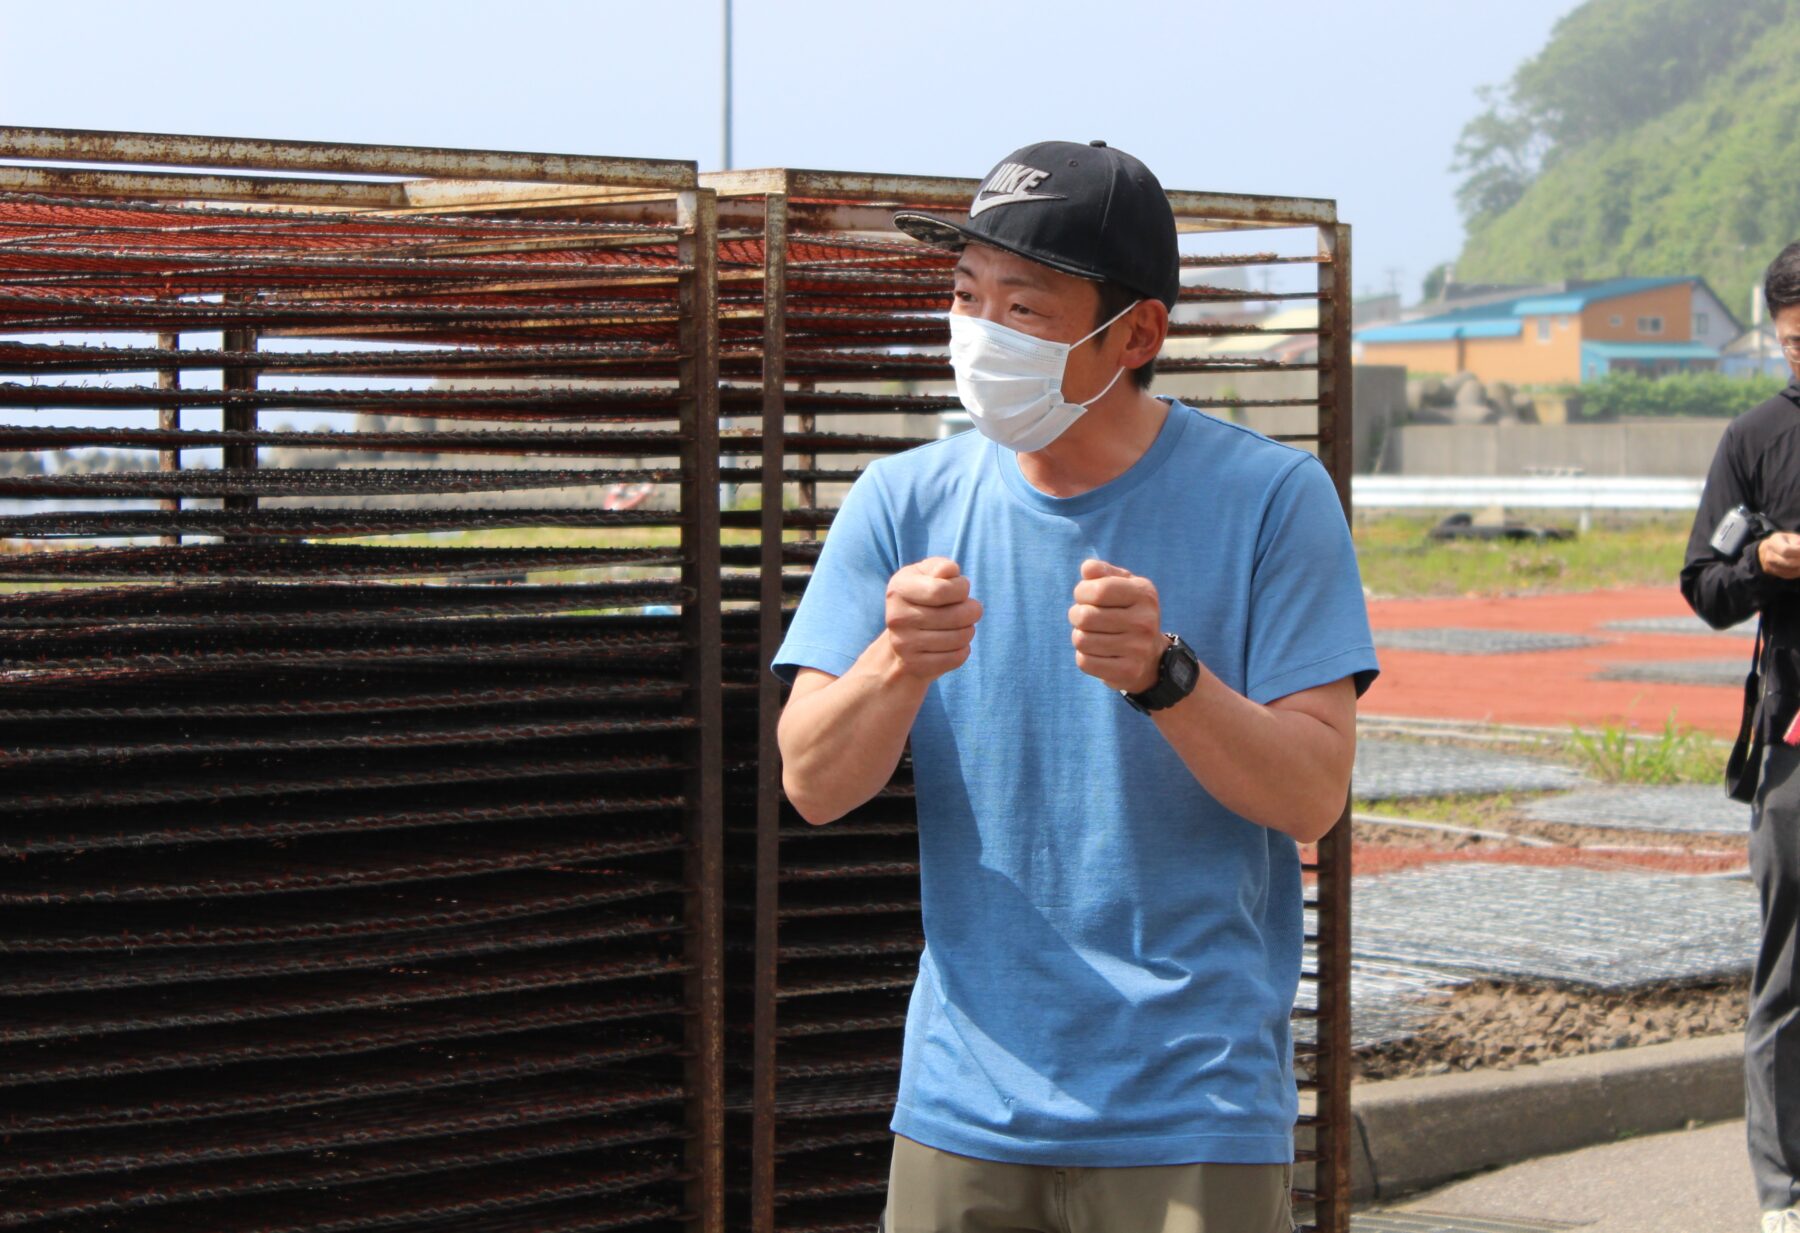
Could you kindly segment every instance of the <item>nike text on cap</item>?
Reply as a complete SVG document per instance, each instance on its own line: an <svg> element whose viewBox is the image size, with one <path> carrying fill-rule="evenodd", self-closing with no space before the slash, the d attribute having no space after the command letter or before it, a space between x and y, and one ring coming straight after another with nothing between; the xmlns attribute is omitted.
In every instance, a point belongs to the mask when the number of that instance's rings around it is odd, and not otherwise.
<svg viewBox="0 0 1800 1233"><path fill-rule="evenodd" d="M1002 249L1070 274L1099 281L1114 281L1173 308L1179 292L1179 262L1173 213L1160 183L1143 162L1098 140L1091 143L1043 142L1016 150L990 172L970 205L967 222L955 222L911 211L894 215L895 226L920 241L957 250L972 241Z"/></svg>

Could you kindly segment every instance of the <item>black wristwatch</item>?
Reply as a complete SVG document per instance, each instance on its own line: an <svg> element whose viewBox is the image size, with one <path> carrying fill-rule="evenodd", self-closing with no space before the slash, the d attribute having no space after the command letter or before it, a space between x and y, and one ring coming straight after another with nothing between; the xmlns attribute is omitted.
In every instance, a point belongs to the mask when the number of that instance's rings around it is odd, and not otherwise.
<svg viewBox="0 0 1800 1233"><path fill-rule="evenodd" d="M1198 660L1192 649L1175 633L1165 633L1169 643L1160 660L1157 681L1149 689L1136 693L1120 690L1121 695L1134 709L1146 714L1172 706L1191 694L1199 678Z"/></svg>

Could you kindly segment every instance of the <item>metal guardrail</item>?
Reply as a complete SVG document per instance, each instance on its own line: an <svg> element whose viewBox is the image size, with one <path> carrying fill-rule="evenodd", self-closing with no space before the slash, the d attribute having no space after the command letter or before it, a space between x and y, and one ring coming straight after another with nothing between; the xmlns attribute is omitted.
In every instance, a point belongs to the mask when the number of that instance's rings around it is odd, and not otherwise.
<svg viewBox="0 0 1800 1233"><path fill-rule="evenodd" d="M1357 475L1352 481L1354 507L1362 510L1408 508L1451 509L1497 505L1535 508L1585 510L1693 510L1698 507L1703 480L1673 477L1551 476L1399 476Z"/></svg>

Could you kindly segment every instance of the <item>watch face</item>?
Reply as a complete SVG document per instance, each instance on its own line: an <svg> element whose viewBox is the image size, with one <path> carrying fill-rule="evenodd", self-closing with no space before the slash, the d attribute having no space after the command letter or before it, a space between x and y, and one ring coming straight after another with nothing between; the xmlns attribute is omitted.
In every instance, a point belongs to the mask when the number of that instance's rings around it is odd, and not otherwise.
<svg viewBox="0 0 1800 1233"><path fill-rule="evenodd" d="M1198 677L1194 663L1185 656L1176 655L1171 657L1169 668L1169 679L1178 687L1184 691L1191 689Z"/></svg>

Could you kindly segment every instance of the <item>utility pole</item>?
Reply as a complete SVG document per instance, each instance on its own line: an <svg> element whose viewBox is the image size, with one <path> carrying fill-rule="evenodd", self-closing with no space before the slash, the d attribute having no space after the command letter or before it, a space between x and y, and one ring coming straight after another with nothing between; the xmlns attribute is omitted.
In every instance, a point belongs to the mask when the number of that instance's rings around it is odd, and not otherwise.
<svg viewBox="0 0 1800 1233"><path fill-rule="evenodd" d="M1765 376L1765 333L1763 328L1766 308L1762 285L1758 283L1752 287L1750 319L1755 342L1755 376Z"/></svg>
<svg viewBox="0 0 1800 1233"><path fill-rule="evenodd" d="M732 18L733 0L721 0L722 6L722 147L721 170L730 170L733 166L732 102L733 95L732 76Z"/></svg>

